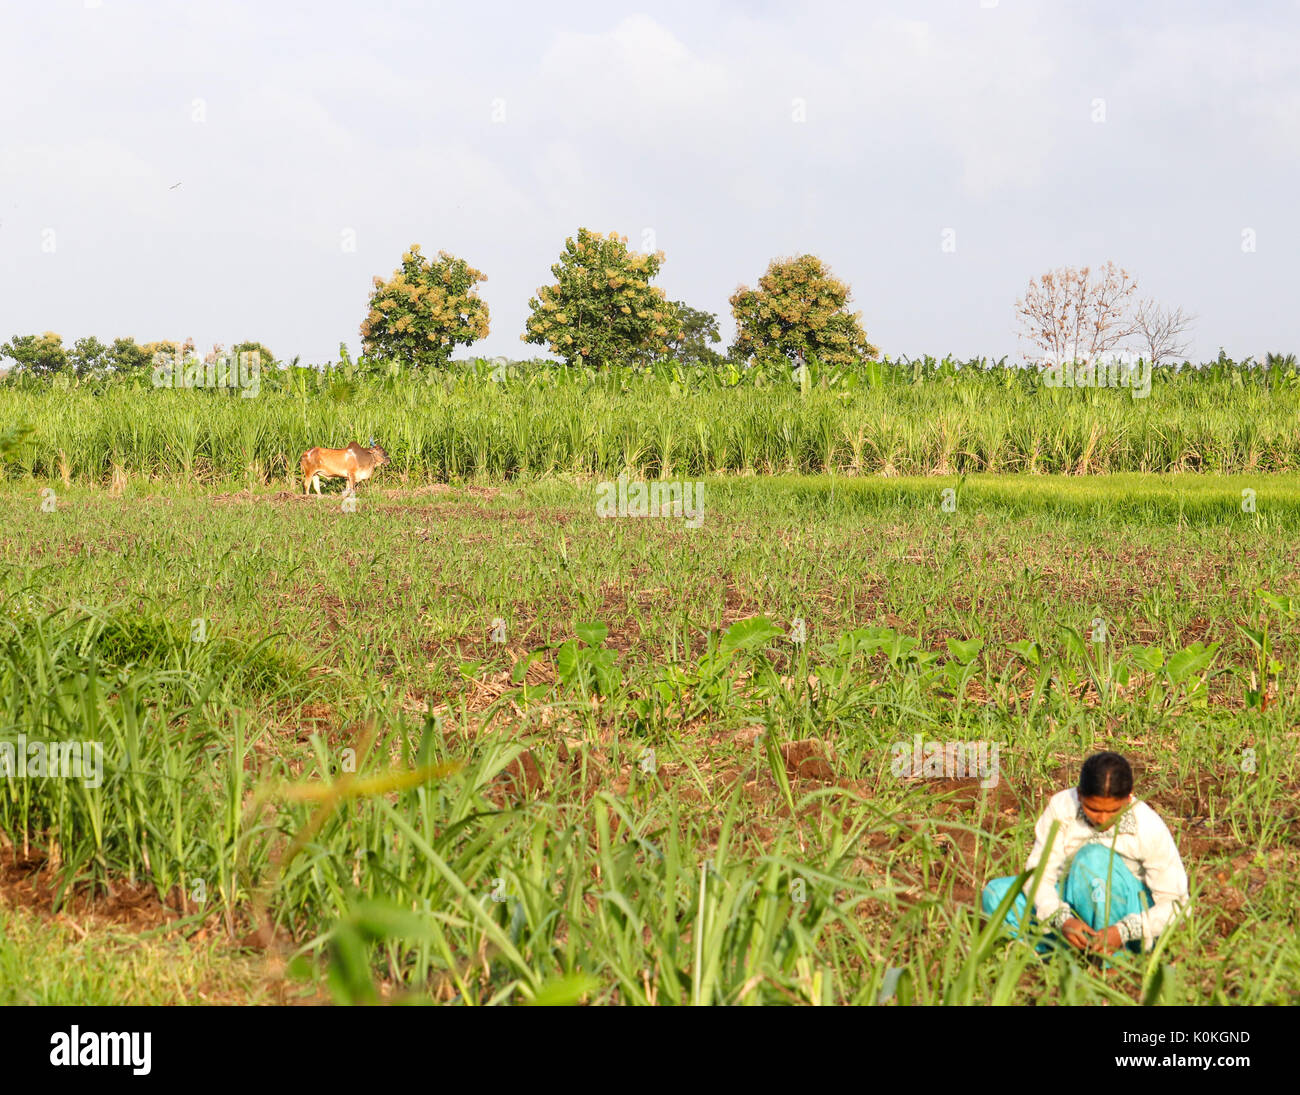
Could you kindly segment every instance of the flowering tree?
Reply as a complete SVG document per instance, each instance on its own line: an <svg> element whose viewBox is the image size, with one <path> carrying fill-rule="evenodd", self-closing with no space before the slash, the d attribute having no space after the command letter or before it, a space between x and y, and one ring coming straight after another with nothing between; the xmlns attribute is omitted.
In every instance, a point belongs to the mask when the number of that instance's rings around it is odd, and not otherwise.
<svg viewBox="0 0 1300 1095"><path fill-rule="evenodd" d="M601 367L618 362L642 363L666 355L681 332L680 317L661 289L648 284L658 273L664 260L663 251L647 254L628 251L626 238L613 233L607 235L580 228L576 239L568 238L559 261L550 268L557 283L539 288L536 297L529 300L530 313L521 341L544 345L568 363Z"/></svg>
<svg viewBox="0 0 1300 1095"><path fill-rule="evenodd" d="M468 345L489 334L489 307L477 296L476 285L487 277L458 258L442 251L436 261L425 259L418 244L414 243L403 257L402 265L387 282L375 276L368 314L360 329L364 353L372 356L395 359L412 366L435 365L445 367L456 345Z"/></svg>
<svg viewBox="0 0 1300 1095"><path fill-rule="evenodd" d="M860 321L861 313L846 311L851 294L849 287L834 277L821 260L812 254L786 260L772 260L757 289L742 287L729 299L737 326L737 337L733 350L743 358L798 360L800 355L828 364L845 365L864 359L874 359L878 349L869 343Z"/></svg>

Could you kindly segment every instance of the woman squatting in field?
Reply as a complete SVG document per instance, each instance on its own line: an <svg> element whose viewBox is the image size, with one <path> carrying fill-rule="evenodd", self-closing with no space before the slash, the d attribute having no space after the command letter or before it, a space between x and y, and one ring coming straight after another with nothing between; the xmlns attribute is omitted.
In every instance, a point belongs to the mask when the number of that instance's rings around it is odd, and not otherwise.
<svg viewBox="0 0 1300 1095"><path fill-rule="evenodd" d="M1102 752L1089 756L1082 765L1078 786L1055 793L1035 825L1035 841L1025 867L1032 872L1040 865L1053 822L1059 823L1036 894L1031 894L1032 876L1012 905L1005 921L1013 937L1018 936L1028 902L1033 900L1035 918L1081 950L1112 956L1124 947L1136 952L1153 947L1155 938L1188 907L1188 879L1171 834L1156 812L1133 796L1133 774L1129 762L1118 753ZM986 917L993 914L1015 881L1015 876L994 879L983 888L982 908ZM1054 948L1054 933L1036 947L1043 954Z"/></svg>

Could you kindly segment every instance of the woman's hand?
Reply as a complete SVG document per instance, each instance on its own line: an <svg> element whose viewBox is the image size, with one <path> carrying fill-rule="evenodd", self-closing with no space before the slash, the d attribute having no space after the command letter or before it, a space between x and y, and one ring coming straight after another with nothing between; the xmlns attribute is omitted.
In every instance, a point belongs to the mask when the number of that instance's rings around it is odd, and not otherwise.
<svg viewBox="0 0 1300 1095"><path fill-rule="evenodd" d="M1080 920L1072 917L1064 921L1061 930L1061 935L1073 946L1082 950L1090 949L1093 940L1098 934L1086 924Z"/></svg>
<svg viewBox="0 0 1300 1095"><path fill-rule="evenodd" d="M1117 926L1111 926L1103 931L1094 933L1090 945L1090 949L1102 954L1111 954L1123 947L1123 940Z"/></svg>

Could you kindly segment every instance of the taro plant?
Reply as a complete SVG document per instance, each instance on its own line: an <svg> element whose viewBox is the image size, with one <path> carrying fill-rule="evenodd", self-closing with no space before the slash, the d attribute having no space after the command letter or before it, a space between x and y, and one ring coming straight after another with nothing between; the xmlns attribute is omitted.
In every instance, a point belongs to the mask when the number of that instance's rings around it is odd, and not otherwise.
<svg viewBox="0 0 1300 1095"><path fill-rule="evenodd" d="M983 638L959 640L948 637L945 641L952 658L943 666L946 682L957 702L956 715L960 715L967 685L978 670L977 656L983 646Z"/></svg>
<svg viewBox="0 0 1300 1095"><path fill-rule="evenodd" d="M1257 611L1258 627L1237 624L1238 629L1247 638L1254 652L1254 663L1251 673L1250 687L1246 692L1246 706L1257 708L1262 713L1269 708L1269 678L1276 684L1283 668L1283 664L1274 657L1274 641L1270 635L1271 609L1285 621L1293 621L1298 613L1291 597L1276 595L1261 589L1257 593L1258 606Z"/></svg>
<svg viewBox="0 0 1300 1095"><path fill-rule="evenodd" d="M644 695L632 701L632 709L643 724L653 722L673 707L682 720L691 720L709 712L724 709L734 696L735 661L739 655L750 654L754 660L753 678L755 695L761 699L783 688L762 650L768 643L784 635L783 630L764 615L736 621L723 634L709 633L705 652L694 666L666 665L648 685Z"/></svg>
<svg viewBox="0 0 1300 1095"><path fill-rule="evenodd" d="M771 667L761 655L761 651L768 643L785 633L764 615L734 622L721 636L710 635L708 647L699 664L694 684L695 700L700 712L711 708L716 710L724 707L732 695L732 665L738 654L751 653L759 662L759 668L767 670L765 677L771 677Z"/></svg>
<svg viewBox="0 0 1300 1095"><path fill-rule="evenodd" d="M1209 644L1196 642L1170 656L1165 666L1171 700L1181 691L1183 700L1193 707L1204 708L1208 701L1207 673L1221 645L1217 641Z"/></svg>
<svg viewBox="0 0 1300 1095"><path fill-rule="evenodd" d="M1205 708L1208 702L1208 670L1218 651L1220 644L1196 642L1168 656L1162 647L1133 647L1128 652L1128 658L1134 669L1154 675L1147 698L1147 709L1160 708L1170 712L1183 702L1194 708Z"/></svg>
<svg viewBox="0 0 1300 1095"><path fill-rule="evenodd" d="M615 664L616 651L602 647L608 632L608 626L600 622L577 623L575 630L577 638L561 644L556 651L556 672L561 683L567 687L577 687L586 698L596 692L607 698L615 694L622 683L622 674Z"/></svg>

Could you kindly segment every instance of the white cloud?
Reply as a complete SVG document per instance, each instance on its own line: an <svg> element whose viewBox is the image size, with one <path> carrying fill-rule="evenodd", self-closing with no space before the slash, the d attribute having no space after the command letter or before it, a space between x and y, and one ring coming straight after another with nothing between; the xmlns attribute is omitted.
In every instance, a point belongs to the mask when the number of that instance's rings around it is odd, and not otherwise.
<svg viewBox="0 0 1300 1095"><path fill-rule="evenodd" d="M725 68L693 54L678 38L646 15L626 16L610 31L595 33L559 32L539 61L537 94L547 105L549 114L564 128L584 130L594 126L610 126L614 136L635 142L648 134L670 135L717 116L734 94L734 85Z"/></svg>

